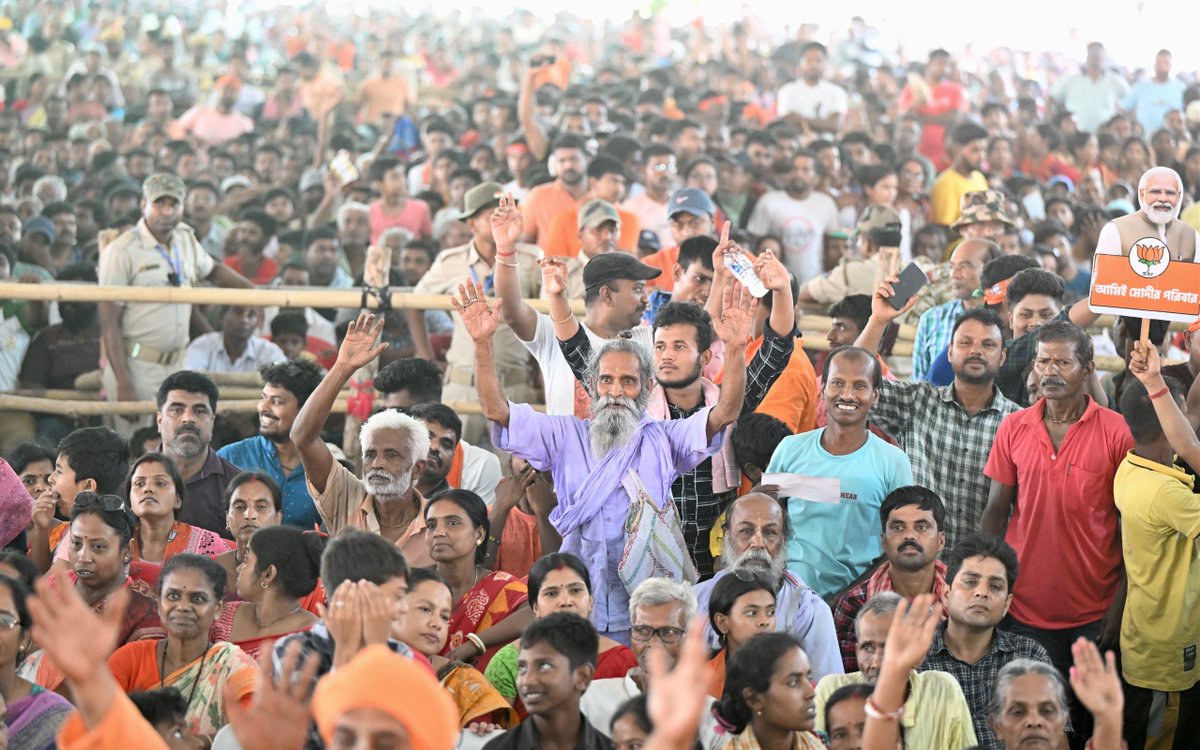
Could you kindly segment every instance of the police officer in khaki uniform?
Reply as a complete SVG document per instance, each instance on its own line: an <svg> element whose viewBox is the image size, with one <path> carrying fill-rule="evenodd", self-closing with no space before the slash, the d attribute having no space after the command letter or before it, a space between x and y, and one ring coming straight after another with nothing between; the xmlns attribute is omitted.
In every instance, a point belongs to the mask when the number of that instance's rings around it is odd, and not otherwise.
<svg viewBox="0 0 1200 750"><path fill-rule="evenodd" d="M207 279L220 286L251 289L255 286L228 266L215 262L203 249L191 228L180 223L187 189L182 179L172 174L158 173L148 176L143 185L141 206L143 217L136 226L111 242L100 255L99 282L102 286L192 287ZM102 381L108 401L154 400L160 382L181 367L188 342L192 307L188 304L125 302L100 302L99 311L103 357ZM115 417L114 429L126 436L148 423L148 418Z"/></svg>
<svg viewBox="0 0 1200 750"><path fill-rule="evenodd" d="M484 284L488 294L492 294L492 275L496 263L508 263L517 269L523 298L537 298L541 284L540 267L535 263L541 251L534 245L518 244L514 258L497 257L491 226L491 216L499 204L503 189L497 182L485 182L469 190L464 197L464 209L459 218L467 223L472 232L472 240L464 245L444 250L415 287L414 293L439 294L455 294L459 285L474 280ZM537 391L530 383L529 355L508 326L502 323L496 334L496 364L504 390L514 402L537 402ZM443 402L478 402L474 376L474 345L459 316L455 315L451 343L446 356L448 364L444 379ZM433 360L433 352L425 325L422 310L408 310L407 315L417 357ZM487 421L480 415L463 415L463 439L474 445L488 445Z"/></svg>

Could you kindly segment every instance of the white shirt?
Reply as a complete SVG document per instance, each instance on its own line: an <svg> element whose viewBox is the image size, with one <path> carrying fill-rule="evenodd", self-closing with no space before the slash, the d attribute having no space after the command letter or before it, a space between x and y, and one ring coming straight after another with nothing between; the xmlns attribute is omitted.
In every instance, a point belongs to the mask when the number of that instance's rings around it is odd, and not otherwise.
<svg viewBox="0 0 1200 750"><path fill-rule="evenodd" d="M825 119L834 115L844 115L848 110L848 96L845 90L830 81L822 80L811 86L802 79L797 79L782 86L778 93L777 109L780 119L789 114L795 114L801 117L811 119Z"/></svg>
<svg viewBox="0 0 1200 750"><path fill-rule="evenodd" d="M535 334L532 342L518 339L536 360L542 372L547 415L573 416L575 399L575 377L559 346L550 317L538 312ZM637 326L632 329L633 339L646 347L647 352L653 352L653 329L649 326ZM609 341L599 337L584 325L583 327L594 349Z"/></svg>
<svg viewBox="0 0 1200 750"><path fill-rule="evenodd" d="M611 738L611 724L613 716L618 708L630 699L641 695L641 691L632 678L627 675L624 677L593 680L580 700L580 711L594 728L607 737ZM714 699L706 695L699 731L700 744L707 750L723 747L729 739L726 735L716 732L716 722L711 710Z"/></svg>
<svg viewBox="0 0 1200 750"><path fill-rule="evenodd" d="M1085 71L1058 79L1051 88L1050 96L1065 109L1073 114L1078 127L1082 131L1094 132L1106 121L1116 114L1120 104L1130 92L1130 88L1124 79L1111 73L1104 73L1094 81Z"/></svg>
<svg viewBox="0 0 1200 750"><path fill-rule="evenodd" d="M471 445L465 441L460 441L463 451L463 463L461 483L461 489L469 490L480 496L489 507L495 503L495 489L502 476L500 464L498 457L485 449Z"/></svg>
<svg viewBox="0 0 1200 750"><path fill-rule="evenodd" d="M783 250L782 261L800 285L822 274L823 243L825 234L838 228L838 208L834 200L826 194L814 191L802 200L796 200L781 189L764 194L755 206L747 226L748 231L755 236L774 235L781 239Z"/></svg>
<svg viewBox="0 0 1200 750"><path fill-rule="evenodd" d="M15 315L0 322L0 390L8 391L18 387L18 375L31 338Z"/></svg>
<svg viewBox="0 0 1200 750"><path fill-rule="evenodd" d="M185 357L184 369L204 372L235 372L252 373L257 372L263 366L286 360L286 356L276 344L253 335L248 341L245 352L236 362L231 360L225 348L222 333L218 331L201 335L188 345Z"/></svg>

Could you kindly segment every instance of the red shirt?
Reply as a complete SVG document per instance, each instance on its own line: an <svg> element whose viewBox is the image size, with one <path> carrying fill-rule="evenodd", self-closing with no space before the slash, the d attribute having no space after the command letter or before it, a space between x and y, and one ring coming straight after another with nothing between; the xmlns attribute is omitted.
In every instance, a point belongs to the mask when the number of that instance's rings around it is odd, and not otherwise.
<svg viewBox="0 0 1200 750"><path fill-rule="evenodd" d="M273 259L268 257L264 257L254 277L249 280L255 284L260 286L269 284L275 277L278 271L278 263ZM244 275L242 262L240 256L235 255L224 258L224 263L240 274Z"/></svg>
<svg viewBox="0 0 1200 750"><path fill-rule="evenodd" d="M901 91L900 106L902 110L910 108L913 113L919 116L935 116L966 110L966 99L963 87L952 81L944 80L930 87L931 98L922 104L913 107L914 91L911 86L907 86ZM929 123L923 126L922 139L916 151L932 161L939 172L944 170L948 165L944 141L947 125Z"/></svg>
<svg viewBox="0 0 1200 750"><path fill-rule="evenodd" d="M995 481L1016 487L1016 499L1005 539L1017 552L1021 571L1013 591L1012 614L1018 621L1040 629L1065 629L1099 621L1116 596L1122 561L1118 514L1113 495L1113 481L1117 468L1134 443L1122 416L1098 405L1090 397L1082 418L1070 427L1057 453L1043 423L1045 400L1007 416L998 429L984 474Z"/></svg>

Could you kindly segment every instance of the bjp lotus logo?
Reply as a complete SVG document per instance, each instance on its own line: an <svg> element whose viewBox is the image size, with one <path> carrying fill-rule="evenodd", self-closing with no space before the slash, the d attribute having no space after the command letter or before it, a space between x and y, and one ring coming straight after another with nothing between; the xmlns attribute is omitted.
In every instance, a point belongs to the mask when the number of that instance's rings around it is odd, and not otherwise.
<svg viewBox="0 0 1200 750"><path fill-rule="evenodd" d="M1170 262L1170 252L1166 244L1157 238L1145 237L1135 242L1129 249L1128 256L1131 267L1137 275L1146 278L1155 278L1165 272Z"/></svg>

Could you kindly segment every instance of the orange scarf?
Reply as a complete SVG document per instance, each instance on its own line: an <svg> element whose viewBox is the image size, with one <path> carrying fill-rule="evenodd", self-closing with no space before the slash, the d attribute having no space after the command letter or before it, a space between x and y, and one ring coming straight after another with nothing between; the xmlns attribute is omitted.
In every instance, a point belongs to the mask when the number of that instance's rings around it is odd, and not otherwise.
<svg viewBox="0 0 1200 750"><path fill-rule="evenodd" d="M449 471L446 477L447 484L451 487L457 489L461 489L464 458L464 451L460 440L456 447Z"/></svg>

